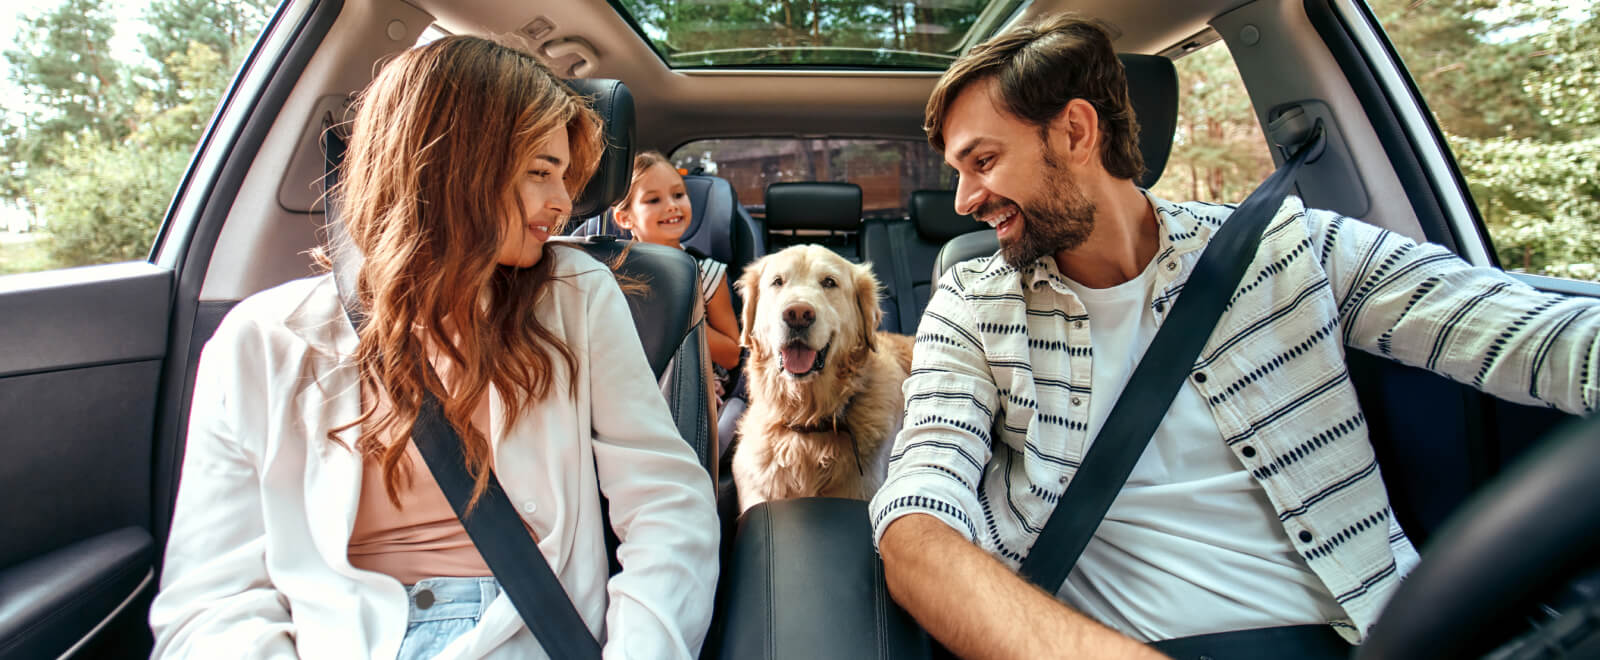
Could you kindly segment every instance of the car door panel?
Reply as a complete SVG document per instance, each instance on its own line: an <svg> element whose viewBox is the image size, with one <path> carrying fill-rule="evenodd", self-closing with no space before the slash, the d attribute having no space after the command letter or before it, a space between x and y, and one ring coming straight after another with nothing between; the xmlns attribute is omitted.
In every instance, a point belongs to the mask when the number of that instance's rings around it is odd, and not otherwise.
<svg viewBox="0 0 1600 660"><path fill-rule="evenodd" d="M167 337L173 282L172 272L143 262L7 277L0 286L0 398L0 452L0 478L12 500L0 515L6 539L0 554L0 658L55 657L80 643L149 585L155 564L150 494L154 420Z"/></svg>

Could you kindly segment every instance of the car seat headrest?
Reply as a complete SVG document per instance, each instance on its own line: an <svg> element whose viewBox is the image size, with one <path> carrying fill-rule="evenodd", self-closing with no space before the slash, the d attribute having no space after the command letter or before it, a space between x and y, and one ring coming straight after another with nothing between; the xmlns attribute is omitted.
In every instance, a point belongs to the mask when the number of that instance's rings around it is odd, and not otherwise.
<svg viewBox="0 0 1600 660"><path fill-rule="evenodd" d="M910 218L919 235L925 240L937 243L942 243L957 236L984 228L973 216L957 214L954 209L956 192L947 190L919 190L912 193L909 211Z"/></svg>
<svg viewBox="0 0 1600 660"><path fill-rule="evenodd" d="M1118 54L1125 68L1130 98L1139 126L1139 145L1147 172L1136 182L1143 188L1152 188L1160 178L1170 156L1176 127L1179 91L1175 67L1170 59L1158 55Z"/></svg>
<svg viewBox="0 0 1600 660"><path fill-rule="evenodd" d="M862 189L858 184L837 182L787 182L770 184L765 193L766 225L769 230L816 229L838 231L858 231L862 224Z"/></svg>
<svg viewBox="0 0 1600 660"><path fill-rule="evenodd" d="M586 97L603 122L604 150L595 174L573 202L572 218L583 218L592 216L623 198L629 186L634 152L635 111L633 98L626 85L616 79L568 79L569 88Z"/></svg>

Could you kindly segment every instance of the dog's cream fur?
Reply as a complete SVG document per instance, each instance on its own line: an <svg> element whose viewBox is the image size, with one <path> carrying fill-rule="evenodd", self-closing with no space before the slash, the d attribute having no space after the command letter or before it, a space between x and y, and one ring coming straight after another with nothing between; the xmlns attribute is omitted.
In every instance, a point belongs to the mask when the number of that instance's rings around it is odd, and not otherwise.
<svg viewBox="0 0 1600 660"><path fill-rule="evenodd" d="M750 264L738 283L743 299L741 345L749 350L746 371L750 405L739 423L739 443L731 465L742 512L765 500L812 496L826 496L867 499L882 485L888 455L903 412L902 386L911 365L912 337L874 331L881 319L877 281L868 265L855 265L820 245L793 246ZM821 369L797 377L784 369L782 347L795 342L825 352ZM808 329L797 331L785 321L784 310L812 308L816 317Z"/></svg>

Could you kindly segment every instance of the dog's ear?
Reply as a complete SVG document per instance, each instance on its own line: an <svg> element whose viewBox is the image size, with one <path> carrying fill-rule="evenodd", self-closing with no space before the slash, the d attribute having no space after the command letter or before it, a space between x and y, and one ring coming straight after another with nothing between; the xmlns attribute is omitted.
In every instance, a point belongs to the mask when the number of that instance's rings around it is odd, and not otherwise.
<svg viewBox="0 0 1600 660"><path fill-rule="evenodd" d="M741 326L739 340L740 345L754 353L756 348L753 344L752 335L758 303L758 299L762 270L768 258L763 257L749 264L735 286L743 300L743 306L741 312Z"/></svg>
<svg viewBox="0 0 1600 660"><path fill-rule="evenodd" d="M853 265L855 293L862 333L861 344L869 350L875 350L875 333L881 323L883 314L879 304L880 295L879 291L880 283L874 275L870 264Z"/></svg>

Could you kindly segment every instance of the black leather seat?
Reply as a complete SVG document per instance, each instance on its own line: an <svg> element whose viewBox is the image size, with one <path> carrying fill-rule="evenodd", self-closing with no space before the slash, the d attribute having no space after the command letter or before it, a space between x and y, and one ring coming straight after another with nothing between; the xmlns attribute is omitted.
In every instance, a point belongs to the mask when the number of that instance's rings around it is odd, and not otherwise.
<svg viewBox="0 0 1600 660"><path fill-rule="evenodd" d="M687 252L646 244L634 244L624 261L616 265L618 273L646 284L646 290L627 295L636 328L655 376L664 383L664 393L679 429L715 482L718 472L714 402L710 395L709 358L705 343L704 310L698 287L698 268ZM625 196L631 178L635 110L631 93L621 81L605 79L580 79L567 82L575 90L591 98L591 104L604 120L606 147L596 173L573 203L573 216L596 215ZM574 241L602 262L613 263L625 245L612 237L587 237Z"/></svg>
<svg viewBox="0 0 1600 660"><path fill-rule="evenodd" d="M946 190L918 190L911 194L908 219L875 219L866 221L862 233L862 251L884 285L882 330L907 334L915 333L922 313L931 295L933 280L929 277L935 261L945 243L958 236L986 228L971 216L954 213L955 192Z"/></svg>
<svg viewBox="0 0 1600 660"><path fill-rule="evenodd" d="M862 190L858 184L840 182L787 182L770 184L765 191L765 222L768 233L768 242L773 252L797 244L818 244L826 246L852 262L861 262L860 237L862 226Z"/></svg>

